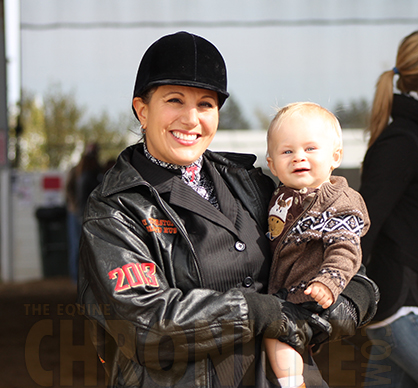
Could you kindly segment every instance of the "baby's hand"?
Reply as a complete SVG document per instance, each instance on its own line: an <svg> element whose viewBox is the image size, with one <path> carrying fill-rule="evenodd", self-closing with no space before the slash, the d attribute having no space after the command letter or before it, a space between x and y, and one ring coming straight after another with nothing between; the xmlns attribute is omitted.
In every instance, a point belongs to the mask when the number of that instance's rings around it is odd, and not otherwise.
<svg viewBox="0 0 418 388"><path fill-rule="evenodd" d="M312 298L325 309L331 306L334 302L333 296L329 288L323 284L319 282L314 282L303 292L307 295L311 295Z"/></svg>

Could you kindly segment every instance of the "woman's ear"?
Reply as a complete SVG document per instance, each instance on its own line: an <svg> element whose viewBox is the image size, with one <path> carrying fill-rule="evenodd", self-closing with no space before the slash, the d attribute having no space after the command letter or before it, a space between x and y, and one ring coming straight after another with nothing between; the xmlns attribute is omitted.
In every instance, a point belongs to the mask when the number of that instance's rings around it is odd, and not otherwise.
<svg viewBox="0 0 418 388"><path fill-rule="evenodd" d="M142 98L138 97L133 98L133 103L132 103L139 121L140 121L141 125L143 129L146 129L147 125L148 105L143 102Z"/></svg>
<svg viewBox="0 0 418 388"><path fill-rule="evenodd" d="M339 167L342 161L343 155L343 149L341 148L337 148L334 152L333 157L332 170L334 170Z"/></svg>

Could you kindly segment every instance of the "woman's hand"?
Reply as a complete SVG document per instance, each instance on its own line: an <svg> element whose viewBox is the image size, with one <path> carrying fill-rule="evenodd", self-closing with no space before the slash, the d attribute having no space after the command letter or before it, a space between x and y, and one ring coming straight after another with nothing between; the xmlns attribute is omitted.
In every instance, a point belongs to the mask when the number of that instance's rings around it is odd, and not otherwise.
<svg viewBox="0 0 418 388"><path fill-rule="evenodd" d="M349 337L354 335L358 325L358 316L354 305L350 301L342 295L339 295L336 302L329 308L318 315L323 319L329 322L332 327L332 332L330 333L321 330L314 332L311 342L311 344L320 344L327 341L337 340L342 338Z"/></svg>
<svg viewBox="0 0 418 388"><path fill-rule="evenodd" d="M329 322L318 315L298 305L296 305L290 302L282 301L282 307L283 321L281 333L282 333L278 338L279 340L288 344L300 353L302 354L306 346L310 343L314 333L323 333L330 337L332 330L332 328Z"/></svg>
<svg viewBox="0 0 418 388"><path fill-rule="evenodd" d="M332 336L323 331L315 332L310 344L320 344L329 341L336 340L354 335L357 328L361 327L369 323L374 316L376 312L380 296L379 290L377 286L371 279L367 277L364 265L361 266L357 274L351 279L346 288L331 307L320 313L321 317L329 322L332 326Z"/></svg>
<svg viewBox="0 0 418 388"><path fill-rule="evenodd" d="M328 339L331 333L332 328L329 322L314 312L308 310L299 305L288 302L282 298L287 296L282 292L275 294L261 294L253 292L244 294L247 301L248 307L249 320L252 325L254 335L262 335L266 338L270 338L277 339L288 344L300 353L303 353L304 349L311 341L315 333L325 333Z"/></svg>

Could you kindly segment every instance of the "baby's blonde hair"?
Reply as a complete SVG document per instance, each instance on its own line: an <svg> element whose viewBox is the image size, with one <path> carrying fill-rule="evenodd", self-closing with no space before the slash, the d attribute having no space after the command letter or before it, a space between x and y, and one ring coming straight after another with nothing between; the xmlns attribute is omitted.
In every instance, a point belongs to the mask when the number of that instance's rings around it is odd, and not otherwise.
<svg viewBox="0 0 418 388"><path fill-rule="evenodd" d="M267 147L269 146L269 142L273 131L279 129L281 124L283 120L297 113L302 114L315 114L323 117L324 121L328 121L331 126L335 131L336 136L335 139L335 148L342 148L342 130L339 122L335 115L331 112L318 104L310 102L294 102L296 103L291 103L281 108L279 108L275 116L272 120L268 128L267 135ZM268 150L267 155L268 157Z"/></svg>

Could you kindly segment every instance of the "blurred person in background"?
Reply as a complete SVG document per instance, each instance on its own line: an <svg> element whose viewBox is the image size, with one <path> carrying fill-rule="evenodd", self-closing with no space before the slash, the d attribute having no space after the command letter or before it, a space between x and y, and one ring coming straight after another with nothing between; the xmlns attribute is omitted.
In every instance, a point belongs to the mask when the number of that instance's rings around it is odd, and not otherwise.
<svg viewBox="0 0 418 388"><path fill-rule="evenodd" d="M88 197L95 187L101 182L103 173L98 157L99 147L97 143L88 143L77 165L71 168L67 177L65 193L67 210L67 219L69 266L69 271L71 279L77 283L78 269L78 254L82 220L85 207Z"/></svg>
<svg viewBox="0 0 418 388"><path fill-rule="evenodd" d="M99 160L99 145L96 143L88 143L77 167L76 177L76 198L78 206L78 214L81 220L83 218L84 212L88 197L93 190L101 181L103 177L103 170Z"/></svg>
<svg viewBox="0 0 418 388"><path fill-rule="evenodd" d="M372 225L367 235L362 238L363 260L367 267L367 273L377 284L380 289L381 297L375 319L377 321L367 327L366 332L373 344L371 348L366 377L366 385L376 387L387 387L418 388L418 202L418 30L403 39L399 46L395 66L392 70L386 71L378 78L368 131L370 138L363 164L360 191L367 205ZM393 78L397 78L396 84L397 92L393 92Z"/></svg>

